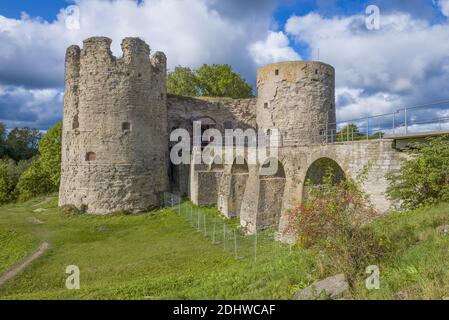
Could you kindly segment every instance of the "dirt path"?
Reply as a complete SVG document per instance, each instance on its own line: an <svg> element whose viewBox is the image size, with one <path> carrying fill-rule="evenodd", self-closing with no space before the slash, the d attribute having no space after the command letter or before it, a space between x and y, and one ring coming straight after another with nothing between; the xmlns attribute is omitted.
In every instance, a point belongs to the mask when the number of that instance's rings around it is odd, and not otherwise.
<svg viewBox="0 0 449 320"><path fill-rule="evenodd" d="M37 207L45 204L53 200L54 199L56 199L56 196L52 195L50 196L49 196L40 202L38 203L34 203L36 204L31 205L31 207Z"/></svg>
<svg viewBox="0 0 449 320"><path fill-rule="evenodd" d="M14 277L20 272L24 269L33 261L41 256L49 247L49 243L46 241L44 241L35 252L34 252L20 263L20 264L6 272L2 275L0 277L0 286L1 286L8 281Z"/></svg>

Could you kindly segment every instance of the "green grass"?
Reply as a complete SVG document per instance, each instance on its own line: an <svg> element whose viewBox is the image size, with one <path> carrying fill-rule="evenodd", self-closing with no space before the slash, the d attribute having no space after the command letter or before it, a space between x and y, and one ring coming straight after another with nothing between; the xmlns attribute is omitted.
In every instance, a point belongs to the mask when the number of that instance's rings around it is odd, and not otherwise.
<svg viewBox="0 0 449 320"><path fill-rule="evenodd" d="M362 280L354 295L355 299L397 299L401 296L407 299L449 299L449 234L444 235L437 231L440 225L449 225L449 204L441 204L432 208L419 209L412 212L397 213L374 223L373 227L378 235L389 238L395 250L380 264L381 280L380 290L369 291L364 288Z"/></svg>
<svg viewBox="0 0 449 320"><path fill-rule="evenodd" d="M168 209L136 216L122 216L104 217L84 215L66 216L57 207L57 200L35 207L36 201L0 207L0 272L4 272L36 249L43 240L49 240L52 246L44 255L10 281L0 288L0 299L290 299L294 292L336 271L328 267L318 249L300 250L269 240L261 241L256 259L236 260L229 251L224 252L222 245L215 245L201 232L195 231L184 216ZM381 290L369 291L363 287L364 279L359 279L357 289L347 298L360 299L395 299L400 291L410 299L441 299L449 296L449 235L443 236L436 231L438 226L449 223L449 205L443 204L433 208L395 214L374 223L373 227L378 235L389 238L396 250L381 262ZM70 265L78 265L81 271L81 290L69 290L65 289L66 269ZM215 209L197 209L209 218L218 217ZM36 218L44 222L41 226L30 223L30 218ZM32 212L37 208L45 208L46 212L38 213ZM236 226L237 221L231 221L230 226Z"/></svg>
<svg viewBox="0 0 449 320"><path fill-rule="evenodd" d="M0 226L11 231L13 245L8 248L5 256L15 256L4 265L11 266L36 248L43 239L48 239L52 246L44 255L0 289L0 298L5 299L289 299L298 287L307 285L316 278L306 271L313 270L313 259L305 252L291 251L290 247L271 241L265 241L263 249L259 250L256 263L253 259L237 260L219 245L213 245L210 240L190 226L186 219L169 209L137 216L100 217L87 215L65 216L59 210L55 200L43 206L47 211L35 214L29 203L20 205L9 205L0 208ZM67 265L78 265L81 271L81 290L73 291L65 289L66 269ZM46 223L37 226L27 222L31 216ZM200 209L209 216L217 212L213 209ZM28 243L25 248L19 247L22 242ZM22 237L27 234L28 240Z"/></svg>

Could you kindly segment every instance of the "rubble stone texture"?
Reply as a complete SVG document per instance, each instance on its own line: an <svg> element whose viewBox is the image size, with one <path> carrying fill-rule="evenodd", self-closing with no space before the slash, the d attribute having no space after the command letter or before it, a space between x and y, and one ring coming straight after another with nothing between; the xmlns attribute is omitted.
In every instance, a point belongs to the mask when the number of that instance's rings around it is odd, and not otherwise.
<svg viewBox="0 0 449 320"><path fill-rule="evenodd" d="M306 62L302 61L277 63L259 68L257 76L258 97L252 99L194 98L167 95L166 84L167 64L165 54L157 52L151 56L149 45L137 38L125 38L122 43L123 56L117 59L110 51L111 39L96 36L86 40L82 49L74 45L67 49L66 66L61 183L59 200L61 206L70 206L90 213L105 214L121 211L138 212L161 205L164 191L187 194L196 205L215 205L227 217L240 217L241 224L250 233L270 227L278 228L283 241L294 241L294 235L287 234L288 211L302 201L305 182L309 179L316 180L323 175L323 163L331 163L345 177L356 177L368 164L370 168L365 188L378 211L387 211L391 204L385 196L387 185L386 174L399 168L400 152L395 149L393 140L362 141L330 144L323 144L323 137L335 130L336 113L335 106L335 72L332 66L319 62ZM187 129L193 139L193 121L198 121L210 128L217 129L224 135L226 129L262 129L268 136L273 128L281 131L277 174L270 176L261 175L260 170L264 163L249 163L247 154L233 164L198 163L175 165L170 162L169 154L176 141L170 142L170 133L177 128ZM192 161L196 151L191 149Z"/></svg>

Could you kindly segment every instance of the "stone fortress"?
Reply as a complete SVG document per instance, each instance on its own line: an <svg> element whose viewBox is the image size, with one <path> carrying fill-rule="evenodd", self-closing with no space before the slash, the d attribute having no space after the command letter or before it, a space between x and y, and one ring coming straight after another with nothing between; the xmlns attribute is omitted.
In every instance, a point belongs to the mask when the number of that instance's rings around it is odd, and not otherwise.
<svg viewBox="0 0 449 320"><path fill-rule="evenodd" d="M250 232L271 227L279 228L281 235L286 226L288 210L301 201L307 179L319 183L327 166L332 165L340 176L355 177L369 162L371 166L365 188L379 211L385 211L391 206L384 194L387 185L385 177L387 173L398 169L401 153L394 148L394 141L387 139L325 144L319 139L335 129L336 116L335 103L335 72L333 67L324 63L299 61L276 63L259 68L257 75L257 98L236 100L225 98L194 98L168 95L166 86L167 62L164 54L158 51L151 56L149 45L137 38L125 38L122 43L123 57L115 58L110 50L111 40L103 37L94 37L84 41L83 49L73 45L67 49L66 63L61 185L59 202L61 206L73 206L88 213L105 214L121 211L137 212L161 206L164 192L187 194L196 205L215 205L227 217L239 216L243 227ZM174 165L170 162L170 148L169 135L174 129L183 128L192 133L193 121L201 121L202 130L214 128L222 132L226 129L261 129L268 133L276 127L281 133L277 174L263 177L259 172L262 165L236 161L233 165L204 164Z"/></svg>

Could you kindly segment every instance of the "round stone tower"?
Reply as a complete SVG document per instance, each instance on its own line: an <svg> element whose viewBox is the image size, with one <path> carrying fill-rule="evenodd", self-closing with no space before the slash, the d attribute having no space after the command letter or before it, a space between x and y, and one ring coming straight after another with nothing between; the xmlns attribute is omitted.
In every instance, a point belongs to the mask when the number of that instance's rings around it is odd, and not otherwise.
<svg viewBox="0 0 449 320"><path fill-rule="evenodd" d="M326 134L331 135L336 123L335 98L335 72L332 66L319 62L294 61L296 62L284 62L267 65L258 70L257 77L258 100L257 105L257 123L260 129L266 130L275 128L280 130L281 138L285 145L290 141L305 144L319 142L326 138Z"/></svg>
<svg viewBox="0 0 449 320"><path fill-rule="evenodd" d="M105 214L121 211L136 212L161 205L162 193L168 189L167 155L166 58L164 54L159 52L150 57L150 48L145 42L137 38L125 38L122 43L123 56L119 59L113 56L110 49L111 40L103 37L94 37L84 41L83 50L74 45L67 50L66 66L62 152L62 170L59 202L61 206L69 205L90 213Z"/></svg>

